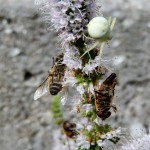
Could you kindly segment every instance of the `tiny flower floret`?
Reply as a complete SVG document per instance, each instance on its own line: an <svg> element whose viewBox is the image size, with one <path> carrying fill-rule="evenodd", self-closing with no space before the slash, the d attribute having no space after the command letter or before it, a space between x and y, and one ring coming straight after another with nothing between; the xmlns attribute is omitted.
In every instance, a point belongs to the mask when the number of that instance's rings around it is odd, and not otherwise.
<svg viewBox="0 0 150 150"><path fill-rule="evenodd" d="M103 17L96 17L92 19L87 26L88 27L88 31L89 35L93 38L100 38L104 36L108 33L109 29L109 24L108 20Z"/></svg>
<svg viewBox="0 0 150 150"><path fill-rule="evenodd" d="M89 141L87 141L83 135L79 135L76 140L77 147L78 146L82 147L80 148L83 149L89 149L90 148L90 144Z"/></svg>

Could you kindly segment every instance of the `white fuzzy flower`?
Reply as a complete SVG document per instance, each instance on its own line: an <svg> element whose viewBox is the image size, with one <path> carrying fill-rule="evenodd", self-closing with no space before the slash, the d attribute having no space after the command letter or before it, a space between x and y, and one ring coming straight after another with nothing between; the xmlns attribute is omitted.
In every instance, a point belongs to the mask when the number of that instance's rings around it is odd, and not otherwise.
<svg viewBox="0 0 150 150"><path fill-rule="evenodd" d="M90 144L88 140L87 142L85 138L83 135L79 135L78 137L77 135L76 143L78 147L81 147L81 149L89 149L90 148Z"/></svg>
<svg viewBox="0 0 150 150"><path fill-rule="evenodd" d="M68 150L68 143L70 145L70 149L73 150L76 148L75 142L72 140L67 139L67 138L64 134L63 136L60 130L53 130L53 144L52 142L53 145L52 150L56 150L60 149L61 146L61 150ZM67 141L68 142L63 142L63 141Z"/></svg>
<svg viewBox="0 0 150 150"><path fill-rule="evenodd" d="M89 63L87 63L83 68L83 72L85 72L87 74L93 73L92 72L95 68L95 66L94 68L92 63L92 65Z"/></svg>
<svg viewBox="0 0 150 150"><path fill-rule="evenodd" d="M60 31L62 28L67 27L68 23L66 19L65 18L65 13L62 13L62 12L58 10L60 9L61 7L63 12L64 11L65 7L67 3L68 2L63 2L63 3L56 0L49 0L51 1L45 0L35 0L35 4L38 5L39 5L41 13L42 13L44 17L43 16L44 22L45 20L48 24L52 24L51 25L49 29L53 30Z"/></svg>
<svg viewBox="0 0 150 150"><path fill-rule="evenodd" d="M102 140L98 140L97 142L98 146L102 147L104 143L103 142Z"/></svg>
<svg viewBox="0 0 150 150"><path fill-rule="evenodd" d="M94 60L88 60L90 61L86 64L85 65L82 70L84 73L89 74L93 72L96 68L97 67L99 66L99 56L96 56ZM100 65L101 63L102 70L101 70L104 75L107 69L108 70L112 72L110 68L114 68L111 66L115 65L113 63L113 59L107 58L102 57L101 60Z"/></svg>
<svg viewBox="0 0 150 150"><path fill-rule="evenodd" d="M94 69L98 66L99 66L99 58L97 55L94 60L88 60L90 61L86 64L84 65L86 66L84 66L82 71L86 73L87 74L88 74L92 73Z"/></svg>
<svg viewBox="0 0 150 150"><path fill-rule="evenodd" d="M76 129L79 130L83 129L85 127L80 123L76 123Z"/></svg>
<svg viewBox="0 0 150 150"><path fill-rule="evenodd" d="M85 128L89 131L94 127L91 125L89 125Z"/></svg>
<svg viewBox="0 0 150 150"><path fill-rule="evenodd" d="M85 93L85 90L82 84L79 84L76 88L77 90L81 95Z"/></svg>
<svg viewBox="0 0 150 150"><path fill-rule="evenodd" d="M113 138L113 137L109 131L108 133L101 136L102 139L109 139Z"/></svg>
<svg viewBox="0 0 150 150"><path fill-rule="evenodd" d="M62 63L66 65L69 69L81 69L82 67L82 61L80 60L78 51L76 49L68 48L67 48L64 54L63 62Z"/></svg>
<svg viewBox="0 0 150 150"><path fill-rule="evenodd" d="M88 93L96 94L94 92L94 88L92 83L88 84L85 82L81 84L80 83L77 87L77 90L81 95L85 93L86 90Z"/></svg>
<svg viewBox="0 0 150 150"><path fill-rule="evenodd" d="M74 0L71 1L67 0L35 0L35 4L39 6L40 8L40 10L44 17L43 17L46 22L50 25L49 29L52 30L59 32L60 39L63 46L68 45L72 42L73 42L79 39L83 37L81 36L87 32L86 24L87 25L93 14L92 10L91 12L91 8L94 10L97 6L95 5L95 1L90 1L90 2L83 0L74 1Z"/></svg>
<svg viewBox="0 0 150 150"><path fill-rule="evenodd" d="M90 83L88 87L88 93L93 93L91 94L95 95L93 84L94 83Z"/></svg>
<svg viewBox="0 0 150 150"><path fill-rule="evenodd" d="M101 136L102 139L111 139L115 137L121 137L122 133L122 130L119 126L119 128L113 131L107 133Z"/></svg>
<svg viewBox="0 0 150 150"><path fill-rule="evenodd" d="M92 122L94 122L99 125L102 124L102 120L97 116L95 120Z"/></svg>
<svg viewBox="0 0 150 150"><path fill-rule="evenodd" d="M93 108L92 104L84 104L83 106L82 104L82 109L86 111L86 114L92 110L93 110Z"/></svg>
<svg viewBox="0 0 150 150"><path fill-rule="evenodd" d="M64 87L69 86L73 86L77 83L77 79L73 76L70 70L66 70L64 77L64 82L62 83Z"/></svg>
<svg viewBox="0 0 150 150"><path fill-rule="evenodd" d="M66 44L68 47L68 44L71 42L69 41L74 41L75 39L74 35L72 33L62 32L63 33L59 34L60 41L64 41L61 43L61 47L64 48L65 48Z"/></svg>

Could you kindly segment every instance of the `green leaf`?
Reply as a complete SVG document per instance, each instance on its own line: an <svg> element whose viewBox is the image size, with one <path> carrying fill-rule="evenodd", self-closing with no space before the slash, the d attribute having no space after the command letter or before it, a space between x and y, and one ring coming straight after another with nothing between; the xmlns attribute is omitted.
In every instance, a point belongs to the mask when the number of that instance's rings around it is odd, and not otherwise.
<svg viewBox="0 0 150 150"><path fill-rule="evenodd" d="M63 114L60 107L60 99L58 95L54 96L52 100L51 109L53 116L53 121L54 123L59 125L62 124L63 120L63 115L61 114Z"/></svg>
<svg viewBox="0 0 150 150"><path fill-rule="evenodd" d="M110 125L106 124L104 127L105 134L106 133L112 131L112 127Z"/></svg>
<svg viewBox="0 0 150 150"><path fill-rule="evenodd" d="M86 117L87 113L86 115L86 111L82 111L81 113L82 117Z"/></svg>
<svg viewBox="0 0 150 150"><path fill-rule="evenodd" d="M59 124L57 125L63 124L61 123L65 120L62 118L61 118L57 120L53 120L54 125L55 124Z"/></svg>

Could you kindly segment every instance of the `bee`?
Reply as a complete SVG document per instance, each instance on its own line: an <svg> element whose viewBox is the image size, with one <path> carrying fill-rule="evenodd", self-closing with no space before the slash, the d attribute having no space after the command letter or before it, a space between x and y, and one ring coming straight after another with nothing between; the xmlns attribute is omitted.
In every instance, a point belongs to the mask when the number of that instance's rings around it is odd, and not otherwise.
<svg viewBox="0 0 150 150"><path fill-rule="evenodd" d="M58 55L55 59L53 57L53 65L48 72L48 75L46 79L40 84L35 92L34 96L34 100L36 100L42 96L48 93L50 93L52 95L57 95L62 89L62 83L61 83L63 79L64 75L64 74L66 67L63 63L62 65L63 58L63 54Z"/></svg>
<svg viewBox="0 0 150 150"><path fill-rule="evenodd" d="M76 124L75 123L71 123L68 121L64 121L62 126L65 134L66 134L66 136L70 138L74 138L75 136L79 134L79 133L76 129Z"/></svg>
<svg viewBox="0 0 150 150"><path fill-rule="evenodd" d="M103 120L104 120L109 117L110 117L111 114L110 109L111 107L115 113L117 110L116 106L112 104L113 99L114 95L114 92L115 86L117 82L117 77L115 73L112 73L111 75L107 77L105 81L103 82L98 90L95 90L95 102L96 112L98 116L99 117Z"/></svg>

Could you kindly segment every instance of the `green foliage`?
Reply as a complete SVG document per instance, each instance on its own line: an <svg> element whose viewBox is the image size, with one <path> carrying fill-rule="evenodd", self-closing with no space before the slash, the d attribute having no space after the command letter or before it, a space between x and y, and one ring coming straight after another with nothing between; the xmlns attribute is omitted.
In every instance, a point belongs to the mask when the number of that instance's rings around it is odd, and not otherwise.
<svg viewBox="0 0 150 150"><path fill-rule="evenodd" d="M62 124L63 121L63 117L62 112L60 106L60 99L58 95L56 96L54 96L52 100L51 109L51 110L53 114L53 121L54 123L59 125Z"/></svg>
<svg viewBox="0 0 150 150"><path fill-rule="evenodd" d="M99 125L95 123L93 128L92 128L89 130L86 129L82 130L82 133L85 135L86 139L92 143L96 143L97 140L101 139L101 136L111 131L112 131L112 130L111 126L106 124L107 125L102 126L104 125ZM91 146L91 149L95 149L94 148L98 150L102 150L101 149L98 145L93 145L95 146ZM115 139L115 138L110 142L113 142L114 144L120 139Z"/></svg>
<svg viewBox="0 0 150 150"><path fill-rule="evenodd" d="M91 122L93 122L96 118L96 114L95 110L92 110L86 113L86 110L85 110L81 112L81 116L84 117L88 117Z"/></svg>
<svg viewBox="0 0 150 150"><path fill-rule="evenodd" d="M81 148L79 146L77 150L81 150Z"/></svg>
<svg viewBox="0 0 150 150"><path fill-rule="evenodd" d="M95 123L95 128L96 132L99 132L101 134L106 134L108 132L112 131L112 127L111 126L107 124L103 126L100 126Z"/></svg>
<svg viewBox="0 0 150 150"><path fill-rule="evenodd" d="M87 116L86 111L82 111L81 114L82 117L86 117Z"/></svg>
<svg viewBox="0 0 150 150"><path fill-rule="evenodd" d="M98 80L102 79L103 74L100 72L93 71L91 74L87 75L88 74L83 74L82 71L78 70L80 71L77 71L76 76L76 78L78 82L77 81L78 84L87 83L87 85L87 89L89 85L88 84L90 84L96 82Z"/></svg>

